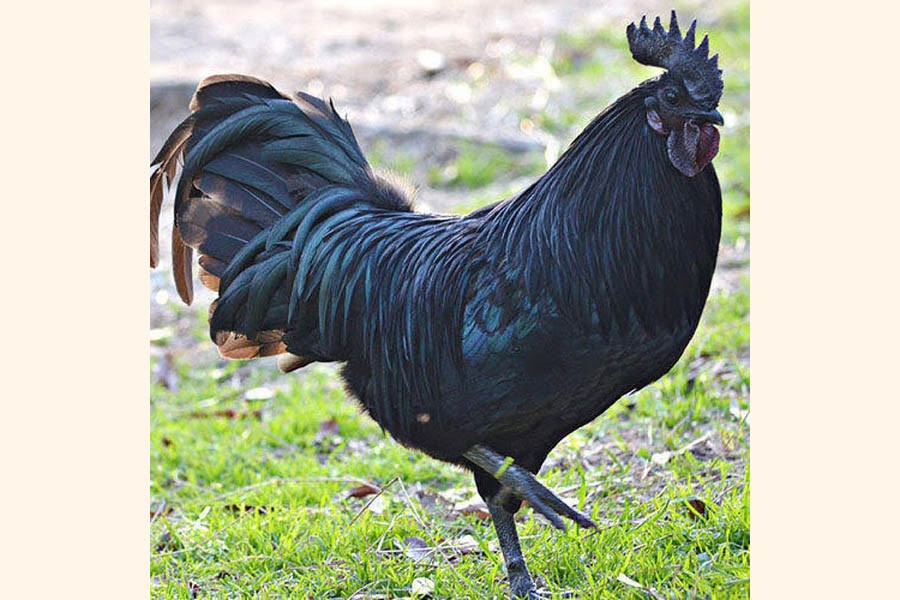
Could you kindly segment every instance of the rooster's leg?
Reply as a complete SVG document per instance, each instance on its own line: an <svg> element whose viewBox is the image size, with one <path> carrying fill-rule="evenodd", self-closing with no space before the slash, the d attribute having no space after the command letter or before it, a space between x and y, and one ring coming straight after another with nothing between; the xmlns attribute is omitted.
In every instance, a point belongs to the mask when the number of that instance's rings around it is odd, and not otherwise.
<svg viewBox="0 0 900 600"><path fill-rule="evenodd" d="M515 496L528 502L531 507L549 520L554 527L564 530L565 525L561 517L569 518L582 527L592 528L596 526L590 518L568 505L542 484L528 471L514 464L509 464L503 456L483 445L475 445L465 452L463 456L489 473Z"/></svg>
<svg viewBox="0 0 900 600"><path fill-rule="evenodd" d="M537 592L530 574L527 568L521 549L513 515L505 509L495 496L487 502L507 568L513 598L537 599L541 597Z"/></svg>

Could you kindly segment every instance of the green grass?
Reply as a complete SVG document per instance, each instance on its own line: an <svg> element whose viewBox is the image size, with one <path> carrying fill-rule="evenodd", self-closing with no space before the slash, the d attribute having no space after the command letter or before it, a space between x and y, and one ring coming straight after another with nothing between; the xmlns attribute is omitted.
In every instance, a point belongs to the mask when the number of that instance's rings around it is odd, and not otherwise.
<svg viewBox="0 0 900 600"><path fill-rule="evenodd" d="M501 179L511 179L528 175L537 177L547 169L542 156L534 154L516 154L494 147L461 142L454 159L440 166L436 166L429 170L428 177L429 184L434 187L460 187L472 189L478 189Z"/></svg>
<svg viewBox="0 0 900 600"><path fill-rule="evenodd" d="M204 308L178 308L174 335L161 335L152 348L151 369L172 369L177 391L155 384L151 392L151 590L154 597L410 598L417 577L433 581L435 598L506 598L509 591L491 523L456 510L474 498L470 475L394 443L346 397L332 368L316 365L296 375L281 376L268 359L250 364L220 360L206 335ZM555 531L526 507L517 516L528 566L557 598L572 590L582 598L743 598L749 596L749 357L749 282L746 278L711 297L699 329L681 360L665 378L619 403L593 423L568 436L551 454L540 479L600 523L599 531ZM522 115L567 143L601 107L655 71L632 63L619 28L565 36L558 42L553 64L564 85L576 91L564 102L551 102L541 114ZM716 163L726 202L723 240L728 246L749 238L749 44L747 8L746 4L706 26L725 72L726 88L721 107L728 121ZM467 211L496 199L476 190L538 170L538 159L463 145L450 162L433 170L431 185L474 189ZM408 175L416 164L411 157L376 151L376 161ZM384 489L379 497L349 498L347 492L367 481ZM267 388L273 395L246 393L253 388ZM189 353L175 344L189 339ZM322 425L334 418L337 432ZM704 509L698 517L689 501Z"/></svg>
<svg viewBox="0 0 900 600"><path fill-rule="evenodd" d="M413 177L415 173L418 161L417 157L407 153L394 151L389 146L386 140L382 139L378 139L367 148L365 152L367 159L372 166L378 169L383 169L392 171L406 177Z"/></svg>

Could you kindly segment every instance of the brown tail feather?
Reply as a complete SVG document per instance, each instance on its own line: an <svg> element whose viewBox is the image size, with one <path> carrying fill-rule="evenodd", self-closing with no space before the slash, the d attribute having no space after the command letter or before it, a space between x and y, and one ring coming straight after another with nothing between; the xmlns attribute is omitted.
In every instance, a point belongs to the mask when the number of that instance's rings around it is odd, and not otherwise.
<svg viewBox="0 0 900 600"><path fill-rule="evenodd" d="M150 267L155 269L159 260L159 220L165 184L165 177L163 173L158 176L151 178L150 199Z"/></svg>
<svg viewBox="0 0 900 600"><path fill-rule="evenodd" d="M287 348L282 339L284 332L279 330L261 331L253 340L232 332L219 332L216 337L216 343L221 356L232 359L250 359L277 355L286 352Z"/></svg>
<svg viewBox="0 0 900 600"><path fill-rule="evenodd" d="M162 202L166 188L174 178L178 165L178 158L185 143L190 136L193 124L189 117L180 124L176 130L172 133L152 162L158 168L151 174L150 183L150 267L156 267L159 259L159 237L158 228Z"/></svg>
<svg viewBox="0 0 900 600"><path fill-rule="evenodd" d="M193 298L192 269L193 249L186 245L181 236L179 229L175 226L172 233L172 259L175 283L179 295L186 304L191 304Z"/></svg>
<svg viewBox="0 0 900 600"><path fill-rule="evenodd" d="M287 351L286 345L283 341L284 331L280 330L268 330L260 332L252 339L236 333L221 331L216 334L215 342L222 357L233 359L251 359L278 355L283 354ZM218 299L212 302L209 308L209 318L211 319L215 311Z"/></svg>

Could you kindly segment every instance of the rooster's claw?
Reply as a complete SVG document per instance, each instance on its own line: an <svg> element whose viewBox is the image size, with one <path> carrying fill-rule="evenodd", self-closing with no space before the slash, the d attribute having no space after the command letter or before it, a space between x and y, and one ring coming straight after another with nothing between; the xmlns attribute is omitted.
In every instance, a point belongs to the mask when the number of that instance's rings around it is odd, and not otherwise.
<svg viewBox="0 0 900 600"><path fill-rule="evenodd" d="M465 457L495 477L503 486L497 499L501 503L510 496L526 501L536 511L548 519L553 526L563 531L567 527L561 517L569 518L582 528L595 528L596 524L587 516L568 505L534 477L530 472L514 464L510 464L504 457L483 445L475 445L464 454Z"/></svg>

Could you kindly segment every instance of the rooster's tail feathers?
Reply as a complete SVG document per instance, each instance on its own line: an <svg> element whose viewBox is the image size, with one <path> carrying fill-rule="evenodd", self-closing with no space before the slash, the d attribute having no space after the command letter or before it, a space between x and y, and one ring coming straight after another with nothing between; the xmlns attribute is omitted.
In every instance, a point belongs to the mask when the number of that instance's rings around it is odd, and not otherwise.
<svg viewBox="0 0 900 600"><path fill-rule="evenodd" d="M290 300L297 270L309 270L312 257L304 256L305 241L319 222L336 216L348 217L350 207L411 211L409 196L371 171L347 122L338 115L332 105L301 92L290 99L265 82L247 76L221 75L204 79L191 99L191 113L174 131L155 158L150 183L150 264L158 264L158 222L165 190L176 180L179 162L184 160L175 193L175 221L172 237L173 274L180 297L189 304L192 299L192 248L200 253L200 282L221 295L211 309L211 332L223 355L239 359L285 352L282 335L294 308Z"/></svg>

